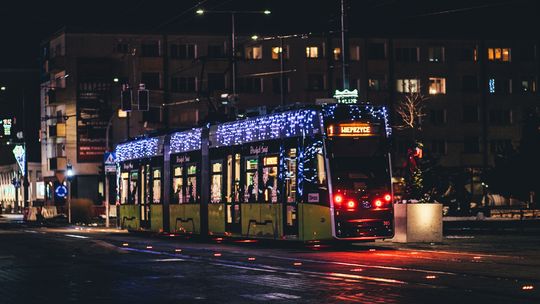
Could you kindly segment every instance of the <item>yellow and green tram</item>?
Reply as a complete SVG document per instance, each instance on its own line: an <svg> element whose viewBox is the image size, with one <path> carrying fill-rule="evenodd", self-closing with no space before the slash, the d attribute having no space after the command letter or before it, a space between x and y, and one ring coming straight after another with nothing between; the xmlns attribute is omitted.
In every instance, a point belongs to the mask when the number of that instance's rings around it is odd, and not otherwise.
<svg viewBox="0 0 540 304"><path fill-rule="evenodd" d="M144 137L117 145L119 218L124 229L161 232L304 241L319 240L368 240L393 237L393 196L391 184L391 169L388 140L391 132L385 107L366 104L331 104L285 110L281 112L151 137Z"/></svg>

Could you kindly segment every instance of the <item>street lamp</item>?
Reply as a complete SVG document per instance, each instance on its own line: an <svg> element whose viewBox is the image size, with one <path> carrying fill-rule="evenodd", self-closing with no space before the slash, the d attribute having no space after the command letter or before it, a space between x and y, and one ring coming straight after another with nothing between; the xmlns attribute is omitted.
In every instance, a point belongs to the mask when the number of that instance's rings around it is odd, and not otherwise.
<svg viewBox="0 0 540 304"><path fill-rule="evenodd" d="M258 14L271 15L271 10L255 11L238 11L234 10L216 11L212 10L208 11L200 8L195 11L197 15L201 16L207 13L226 14L231 14L231 40L232 62L232 67L231 71L232 75L232 90L233 96L236 96L236 38L235 19L235 15L240 14Z"/></svg>
<svg viewBox="0 0 540 304"><path fill-rule="evenodd" d="M73 178L74 174L74 172L71 164L69 160L68 161L66 169L66 174L68 185L68 223L72 224L71 205L71 201L72 197L71 190L71 182Z"/></svg>

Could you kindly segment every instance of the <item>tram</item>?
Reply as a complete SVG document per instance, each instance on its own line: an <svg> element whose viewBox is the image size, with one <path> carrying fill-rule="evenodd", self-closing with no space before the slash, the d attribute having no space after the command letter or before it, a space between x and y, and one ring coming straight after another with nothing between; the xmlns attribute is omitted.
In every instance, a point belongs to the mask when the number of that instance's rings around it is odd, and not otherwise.
<svg viewBox="0 0 540 304"><path fill-rule="evenodd" d="M385 107L366 104L329 104L289 109L267 115L212 125L154 137L146 137L119 144L116 148L118 172L117 179L120 221L122 227L131 230L146 230L161 232L304 241L321 240L369 240L393 237L393 197L391 181L391 168L388 139L391 133Z"/></svg>

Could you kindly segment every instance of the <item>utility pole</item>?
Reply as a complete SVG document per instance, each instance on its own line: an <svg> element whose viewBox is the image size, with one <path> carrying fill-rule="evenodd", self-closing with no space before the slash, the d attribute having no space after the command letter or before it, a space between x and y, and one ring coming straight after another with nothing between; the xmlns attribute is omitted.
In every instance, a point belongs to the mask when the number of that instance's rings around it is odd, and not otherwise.
<svg viewBox="0 0 540 304"><path fill-rule="evenodd" d="M231 36L232 38L231 44L232 54L232 92L235 99L236 97L236 46L236 42L235 21L235 12L231 12L231 22L232 28L231 26L232 32Z"/></svg>
<svg viewBox="0 0 540 304"><path fill-rule="evenodd" d="M343 90L349 90L349 73L348 52L348 41L346 21L346 16L345 7L346 5L345 0L341 0L341 50L342 68L342 72Z"/></svg>

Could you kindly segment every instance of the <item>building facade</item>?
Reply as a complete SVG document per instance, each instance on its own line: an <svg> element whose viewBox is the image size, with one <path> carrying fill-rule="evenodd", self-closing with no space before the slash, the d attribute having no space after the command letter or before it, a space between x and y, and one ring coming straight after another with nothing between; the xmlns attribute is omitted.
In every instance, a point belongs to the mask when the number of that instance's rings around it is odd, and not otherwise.
<svg viewBox="0 0 540 304"><path fill-rule="evenodd" d="M43 69L41 91L41 140L43 177L51 188L48 199L54 201L54 183L63 182L66 165L72 163L74 170L73 195L98 201L102 198L103 186L100 169L104 152L115 144L134 136L163 129L184 128L213 120L248 115L253 111L264 112L283 104L313 103L317 100L331 97L336 89L342 89L341 43L337 38L317 36L253 40L245 36L237 39L236 76L232 77L230 38L226 36L175 34L141 34L76 32L65 29L53 35L43 43ZM358 89L360 100L387 105L393 110L405 94L418 92L426 98L427 114L424 118L422 137L428 151L436 156L442 166L470 172L470 192L479 192L479 171L493 165L494 155L510 147L516 147L521 137L521 122L524 116L539 104L538 84L540 67L538 41L488 40L395 39L350 37L348 59L351 89ZM395 164L399 165L411 140L407 132L395 132ZM142 82L150 92L150 111L137 111L137 89ZM133 91L134 101L130 113L119 111L121 90L128 87Z"/></svg>
<svg viewBox="0 0 540 304"><path fill-rule="evenodd" d="M22 186L16 187L13 183L13 179L19 180L19 185L22 185L19 164L13 164L11 165L6 165L0 166L0 207L2 210L11 212L20 211L24 204L24 190ZM32 204L38 204L44 200L44 186L42 178L41 163L33 162L28 162L28 175L29 187L28 191L29 195L29 201Z"/></svg>

